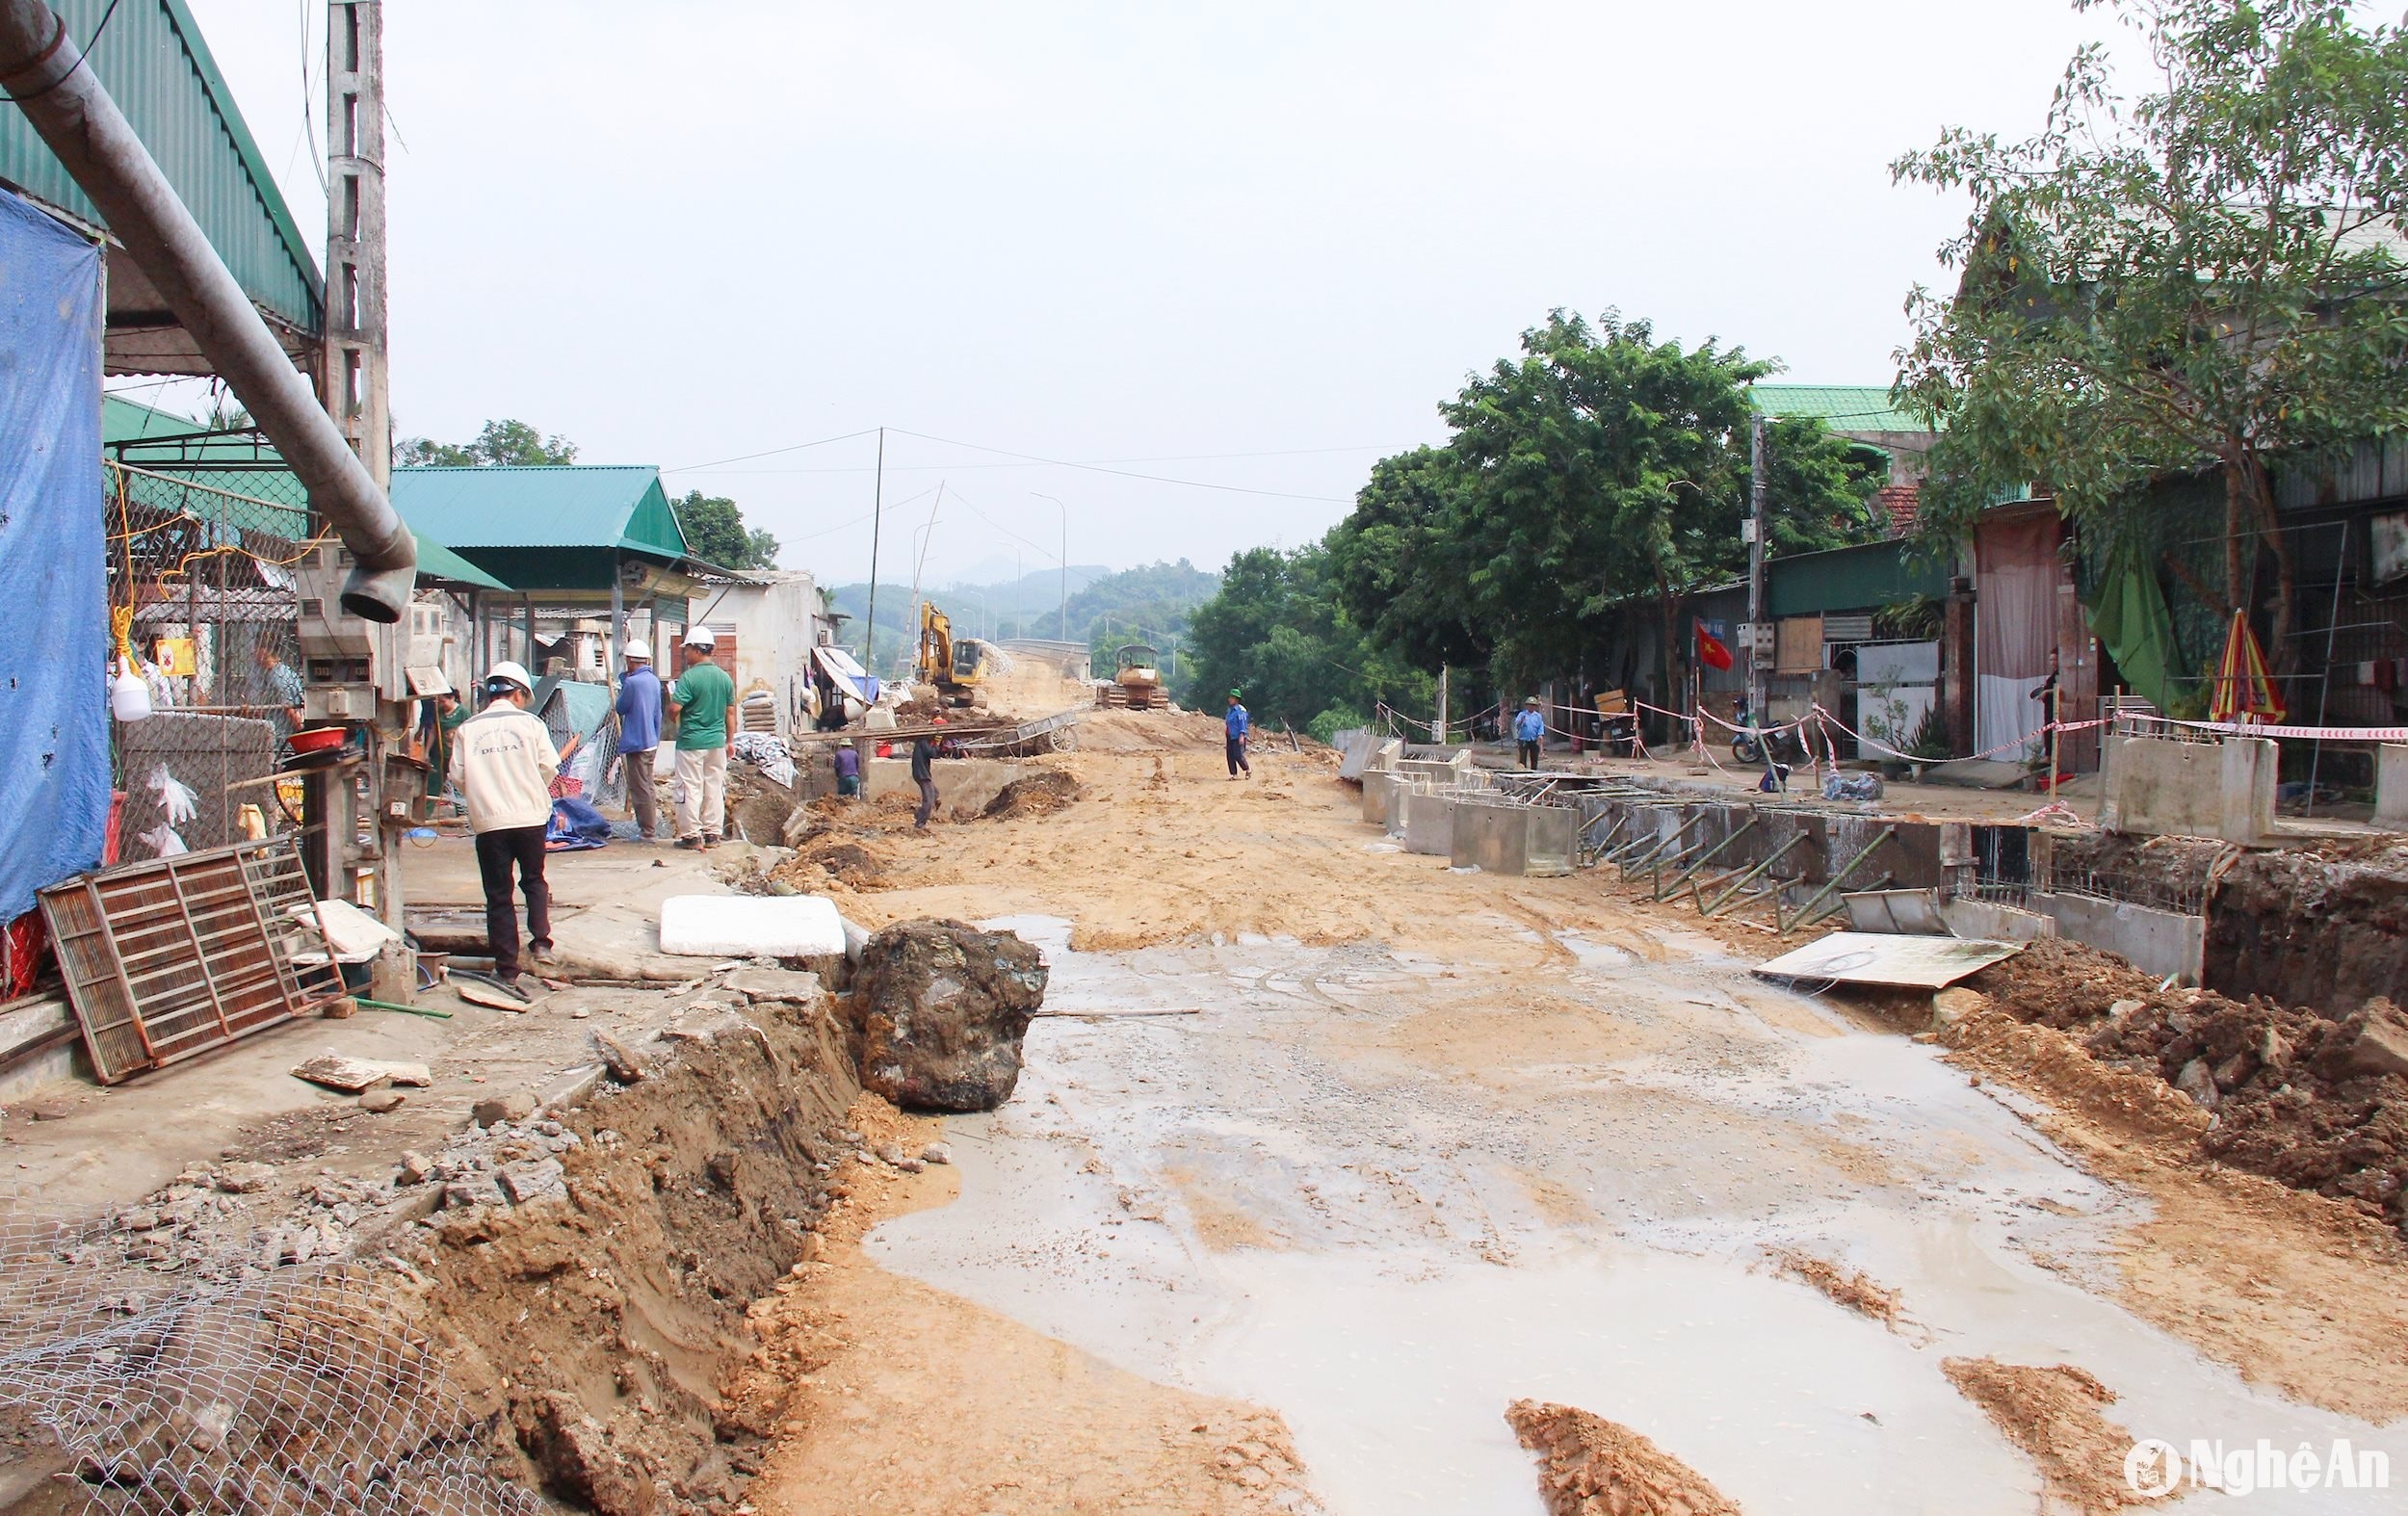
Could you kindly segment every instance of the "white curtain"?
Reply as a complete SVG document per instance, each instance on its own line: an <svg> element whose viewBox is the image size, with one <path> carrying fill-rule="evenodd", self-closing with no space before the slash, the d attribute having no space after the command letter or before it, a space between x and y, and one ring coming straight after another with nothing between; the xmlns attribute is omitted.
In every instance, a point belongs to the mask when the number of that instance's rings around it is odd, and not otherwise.
<svg viewBox="0 0 2408 1516"><path fill-rule="evenodd" d="M2055 643L2056 588L2060 575L2057 549L2062 528L2054 513L2035 513L1981 526L1976 533L1976 748L1984 751L2017 744L1992 755L2006 762L2036 755L2045 703L2029 696L2045 681Z"/></svg>

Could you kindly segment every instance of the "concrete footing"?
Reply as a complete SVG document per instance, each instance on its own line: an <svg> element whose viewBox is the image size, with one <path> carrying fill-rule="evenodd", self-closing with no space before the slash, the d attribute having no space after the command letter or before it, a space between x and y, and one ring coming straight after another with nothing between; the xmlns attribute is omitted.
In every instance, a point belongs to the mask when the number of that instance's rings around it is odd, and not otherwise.
<svg viewBox="0 0 2408 1516"><path fill-rule="evenodd" d="M2280 749L2270 739L2228 738L2216 745L2159 738L2108 738L2105 757L2105 801L2099 822L2104 829L2131 834L2212 837L2245 846L2261 843L2273 831Z"/></svg>
<svg viewBox="0 0 2408 1516"><path fill-rule="evenodd" d="M1541 877L1565 876L1572 872L1578 824L1577 812L1560 807L1529 805L1467 795L1456 797L1451 805L1450 859L1454 867L1477 867L1486 873Z"/></svg>

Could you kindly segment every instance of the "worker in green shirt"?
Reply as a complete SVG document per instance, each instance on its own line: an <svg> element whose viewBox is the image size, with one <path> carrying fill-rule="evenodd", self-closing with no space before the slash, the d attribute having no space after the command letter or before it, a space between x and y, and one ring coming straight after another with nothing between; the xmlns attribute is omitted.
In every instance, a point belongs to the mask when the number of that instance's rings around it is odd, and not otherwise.
<svg viewBox="0 0 2408 1516"><path fill-rule="evenodd" d="M722 841L729 738L735 724L735 693L731 676L713 660L717 640L707 626L691 629L684 642L685 670L669 691L669 708L677 724L674 799L681 848L707 849Z"/></svg>

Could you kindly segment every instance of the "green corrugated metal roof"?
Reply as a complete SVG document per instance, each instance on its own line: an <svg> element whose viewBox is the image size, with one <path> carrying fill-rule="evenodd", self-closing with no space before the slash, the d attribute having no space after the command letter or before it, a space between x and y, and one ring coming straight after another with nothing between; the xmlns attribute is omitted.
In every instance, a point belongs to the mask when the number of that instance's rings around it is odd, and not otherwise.
<svg viewBox="0 0 2408 1516"><path fill-rule="evenodd" d="M1918 417L1894 405L1888 386L1800 385L1757 383L1749 389L1754 408L1773 417L1819 418L1835 432L1883 431L1924 432L1931 429Z"/></svg>
<svg viewBox="0 0 2408 1516"><path fill-rule="evenodd" d="M184 0L120 0L89 58L92 66L243 289L254 301L295 327L314 333L321 329L323 281L309 245L304 242ZM0 108L0 180L96 224L102 219L18 110ZM111 0L50 0L74 38L89 47Z"/></svg>
<svg viewBox="0 0 2408 1516"><path fill-rule="evenodd" d="M509 590L511 587L463 559L439 542L422 534L413 532L417 552L417 565L420 581L434 580L484 589Z"/></svg>
<svg viewBox="0 0 2408 1516"><path fill-rule="evenodd" d="M392 471L392 503L415 530L426 531L472 557L486 549L620 548L668 559L685 558L687 550L655 466L565 466L406 468Z"/></svg>

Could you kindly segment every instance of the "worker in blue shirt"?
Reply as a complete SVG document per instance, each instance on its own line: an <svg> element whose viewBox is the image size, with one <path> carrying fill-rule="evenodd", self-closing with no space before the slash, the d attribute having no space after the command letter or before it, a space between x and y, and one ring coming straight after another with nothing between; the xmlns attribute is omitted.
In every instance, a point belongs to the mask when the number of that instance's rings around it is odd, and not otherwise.
<svg viewBox="0 0 2408 1516"><path fill-rule="evenodd" d="M1241 778L1241 771L1250 778L1250 768L1245 751L1250 730L1250 714L1241 702L1240 691L1233 689L1228 693L1225 716L1225 753L1230 780Z"/></svg>
<svg viewBox="0 0 2408 1516"><path fill-rule="evenodd" d="M1520 762L1525 770L1535 771L1539 765L1545 729L1540 701L1535 696L1525 699L1524 707L1514 718L1513 728L1519 750Z"/></svg>

